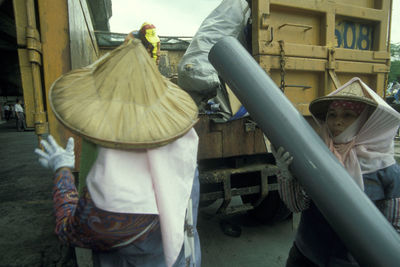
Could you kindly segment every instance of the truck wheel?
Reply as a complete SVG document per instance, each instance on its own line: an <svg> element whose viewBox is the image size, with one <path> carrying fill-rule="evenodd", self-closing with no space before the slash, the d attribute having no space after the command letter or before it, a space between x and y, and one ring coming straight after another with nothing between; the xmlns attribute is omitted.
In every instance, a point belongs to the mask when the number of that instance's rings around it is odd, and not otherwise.
<svg viewBox="0 0 400 267"><path fill-rule="evenodd" d="M287 208L281 199L280 199L278 191L271 191L266 197L258 206L253 209L248 211L248 214L255 218L257 220L264 224L277 223L282 221L290 217L291 213ZM251 202L252 203L256 203L258 196L254 195L248 196L242 196L243 202L247 203Z"/></svg>

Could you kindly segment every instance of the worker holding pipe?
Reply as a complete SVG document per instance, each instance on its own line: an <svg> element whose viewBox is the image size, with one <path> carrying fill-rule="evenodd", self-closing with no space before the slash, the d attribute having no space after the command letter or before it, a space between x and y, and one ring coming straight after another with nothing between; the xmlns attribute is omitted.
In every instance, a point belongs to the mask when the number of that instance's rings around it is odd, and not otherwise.
<svg viewBox="0 0 400 267"><path fill-rule="evenodd" d="M56 218L56 233L61 241L72 246L92 249L94 266L149 266L200 266L200 245L196 226L199 197L199 185L197 167L197 155L198 137L192 126L197 122L198 108L188 94L162 76L140 41L136 39L125 43L86 68L71 71L54 82L49 93L51 108L60 122L82 138L82 153L90 154L93 158L87 157L81 161L79 176L79 194L75 184L75 178L72 172L75 166L74 141L71 137L65 149L59 146L51 136L41 142L45 151L36 149L41 165L54 171L53 199Z"/></svg>
<svg viewBox="0 0 400 267"><path fill-rule="evenodd" d="M400 232L400 168L394 158L394 138L400 123L400 114L393 109L377 94L358 78L354 78L330 94L316 99L310 103L310 111L320 128L320 136L332 152L343 165L358 186L378 208L392 225L399 234ZM279 168L278 179L280 196L290 210L294 212L302 212L300 224L292 247L289 254L286 266L359 266L337 234L331 227L312 200L308 196L296 178L290 172L289 167L293 159L289 153L282 146L272 151L276 159L276 163Z"/></svg>

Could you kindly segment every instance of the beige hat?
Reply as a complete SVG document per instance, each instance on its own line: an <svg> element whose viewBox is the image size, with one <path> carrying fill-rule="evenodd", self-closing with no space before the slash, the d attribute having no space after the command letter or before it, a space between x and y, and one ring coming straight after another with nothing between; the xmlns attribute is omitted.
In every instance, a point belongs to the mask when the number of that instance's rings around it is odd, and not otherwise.
<svg viewBox="0 0 400 267"><path fill-rule="evenodd" d="M179 87L163 77L139 40L133 40L122 45L85 68L74 70L62 76L53 83L49 93L50 105L58 120L68 128L92 142L108 148L133 149L148 148L165 145L185 134L198 120L198 109L191 97Z"/></svg>
<svg viewBox="0 0 400 267"><path fill-rule="evenodd" d="M354 78L347 83L330 94L326 96L320 97L315 99L310 103L309 108L311 114L318 119L325 120L328 109L332 101L337 100L344 100L348 101L361 102L373 107L377 107L377 103L373 99L368 90L364 88L359 78Z"/></svg>

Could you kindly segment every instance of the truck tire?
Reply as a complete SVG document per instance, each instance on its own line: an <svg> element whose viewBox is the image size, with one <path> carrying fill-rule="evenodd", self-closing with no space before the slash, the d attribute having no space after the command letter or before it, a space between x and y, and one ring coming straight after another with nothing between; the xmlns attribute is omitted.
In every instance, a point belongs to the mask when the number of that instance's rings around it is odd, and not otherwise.
<svg viewBox="0 0 400 267"><path fill-rule="evenodd" d="M276 191L270 191L266 197L258 206L253 209L248 211L248 214L253 217L260 222L264 224L268 224L277 223L283 221L287 219L292 215L290 211L279 197L279 193ZM256 203L258 196L254 195L248 196L242 196L243 202L247 203L251 202L252 203Z"/></svg>

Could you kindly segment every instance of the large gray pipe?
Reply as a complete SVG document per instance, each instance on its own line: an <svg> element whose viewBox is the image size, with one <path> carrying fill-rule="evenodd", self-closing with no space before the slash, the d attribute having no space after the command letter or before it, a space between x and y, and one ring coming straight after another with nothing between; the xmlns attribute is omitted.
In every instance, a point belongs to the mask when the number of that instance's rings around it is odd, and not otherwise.
<svg viewBox="0 0 400 267"><path fill-rule="evenodd" d="M225 80L258 125L276 147L282 146L293 155L294 159L291 168L293 172L322 213L353 255L362 266L400 266L400 237L386 219L357 185L348 173L302 116L265 72L234 37L227 37L215 44L209 54L209 60L221 77Z"/></svg>

